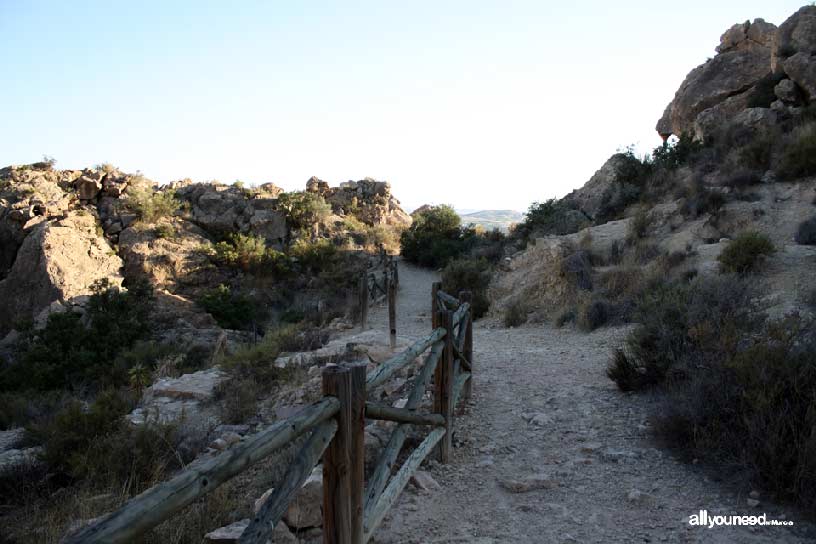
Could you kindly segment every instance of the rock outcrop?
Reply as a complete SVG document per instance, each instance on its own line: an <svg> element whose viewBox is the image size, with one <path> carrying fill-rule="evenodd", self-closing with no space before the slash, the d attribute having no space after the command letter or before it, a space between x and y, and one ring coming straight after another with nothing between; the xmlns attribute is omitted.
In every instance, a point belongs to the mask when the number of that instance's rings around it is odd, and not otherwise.
<svg viewBox="0 0 816 544"><path fill-rule="evenodd" d="M816 49L816 6L804 6L777 28L761 19L734 25L721 36L716 56L691 71L681 85L656 126L657 132L665 139L672 135L690 134L699 140L704 140L716 130L731 121L745 110L752 108L771 109L786 116L799 114L797 108L810 102L816 97L816 64L813 60Z"/></svg>
<svg viewBox="0 0 816 544"><path fill-rule="evenodd" d="M671 135L692 134L701 137L696 124L699 115L707 115L719 118L735 114L748 105L749 92L762 78L770 73L771 48L776 30L776 26L757 18L753 23L749 22L734 26L723 34L715 57L694 69L685 79L655 127L662 137L667 138Z"/></svg>
<svg viewBox="0 0 816 544"><path fill-rule="evenodd" d="M121 284L122 278L120 274L121 260L103 236L98 233L95 217L88 212L76 211L57 221L41 223L33 227L22 243L12 267L5 279L0 282L0 301L4 310L0 315L0 332L6 333L17 320L35 318L43 309L48 308L54 303L70 304L85 295L90 295L92 285L99 280L107 280L113 284Z"/></svg>
<svg viewBox="0 0 816 544"><path fill-rule="evenodd" d="M306 190L323 196L332 207L334 213L341 215L352 213L367 225L385 225L401 227L409 227L412 222L411 216L402 209L398 200L392 195L390 183L377 181L368 178L358 181L347 181L334 188L330 187L328 183L312 176L307 182Z"/></svg>
<svg viewBox="0 0 816 544"><path fill-rule="evenodd" d="M628 185L627 172L632 159L623 153L615 153L604 164L590 179L584 186L573 191L564 198L564 202L575 206L585 215L576 217L576 227L565 232L573 232L582 226L581 223L586 223L587 219L599 217L604 207L615 201L625 198L624 193L633 188Z"/></svg>

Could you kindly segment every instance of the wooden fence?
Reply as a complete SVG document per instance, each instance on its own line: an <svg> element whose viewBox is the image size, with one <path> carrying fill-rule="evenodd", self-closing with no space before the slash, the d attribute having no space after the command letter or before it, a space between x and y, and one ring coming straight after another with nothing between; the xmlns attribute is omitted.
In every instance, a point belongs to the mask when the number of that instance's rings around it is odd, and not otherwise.
<svg viewBox="0 0 816 544"><path fill-rule="evenodd" d="M294 416L279 422L200 465L187 470L131 499L119 509L90 525L69 539L69 543L119 543L131 541L305 433L311 433L272 494L252 520L240 539L241 543L264 543L272 539L273 529L321 457L323 461L323 543L360 544L368 541L413 475L429 454L436 449L440 462L447 463L451 459L455 409L460 398L469 399L473 372L472 323L469 292L461 292L458 299L442 291L437 282L432 288L431 307L433 319L432 332L366 375L366 364L328 365L322 372L322 399ZM415 377L404 409L367 401L366 393L382 385L397 372L424 354L424 360ZM364 425L366 419L389 420L397 423L370 476L365 483ZM396 464L411 426L427 426L430 431L396 471ZM427 413L419 411L427 386L433 376L433 409Z"/></svg>
<svg viewBox="0 0 816 544"><path fill-rule="evenodd" d="M361 329L366 330L368 323L368 312L370 304L379 300L383 297L387 300L388 308L390 345L393 349L396 345L396 292L399 286L399 271L396 259L392 256L387 254L381 249L377 262L366 270L360 279L359 298Z"/></svg>

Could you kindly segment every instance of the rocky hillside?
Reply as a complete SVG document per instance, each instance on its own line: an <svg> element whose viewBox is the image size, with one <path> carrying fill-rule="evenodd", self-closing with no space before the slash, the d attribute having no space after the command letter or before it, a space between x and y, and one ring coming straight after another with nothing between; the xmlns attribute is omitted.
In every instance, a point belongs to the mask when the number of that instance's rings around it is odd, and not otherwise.
<svg viewBox="0 0 816 544"><path fill-rule="evenodd" d="M785 314L795 311L812 312L814 285L812 272L816 259L816 241L808 226L816 213L816 56L816 7L806 5L778 27L759 19L731 26L721 37L716 56L690 72L656 126L664 140L676 136L643 159L630 152L614 154L585 185L559 201L543 205L525 226L531 233L526 249L511 250L492 284L493 309L500 314L512 309L534 319L551 319L561 323L590 314L604 314L606 320L626 319L632 296L649 278L667 278L695 274L716 274L723 267L720 256L733 240L753 231L769 239L775 249L755 275L767 288L766 302L773 314Z"/></svg>
<svg viewBox="0 0 816 544"><path fill-rule="evenodd" d="M19 322L42 320L50 313L82 306L95 282L106 280L111 286L143 279L165 295L163 307L197 329L213 323L189 302L203 291L241 276L212 256L217 243L237 234L260 239L267 248L283 251L305 235L300 230L306 226L311 238L328 238L339 244L361 236L359 229L383 227L405 228L411 220L390 192L390 184L367 179L333 188L314 177L307 182L305 195L320 196L327 205L320 215L297 217L282 205L284 191L271 183L252 188L214 183L193 183L186 179L160 188L140 175L125 174L108 165L82 170L57 170L49 162L0 169L0 306L7 310L0 315L0 335L5 335Z"/></svg>

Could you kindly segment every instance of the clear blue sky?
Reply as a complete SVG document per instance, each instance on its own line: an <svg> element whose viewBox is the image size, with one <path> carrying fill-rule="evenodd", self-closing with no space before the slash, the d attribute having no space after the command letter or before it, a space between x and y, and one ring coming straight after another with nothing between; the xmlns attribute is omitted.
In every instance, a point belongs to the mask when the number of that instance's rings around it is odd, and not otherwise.
<svg viewBox="0 0 816 544"><path fill-rule="evenodd" d="M388 180L408 209L426 202L449 202L460 208L526 208L531 201L562 195L585 182L615 149L634 142L646 150L660 142L652 128L687 72L713 54L721 33L734 23L760 16L778 25L801 5L801 1L646 1L642 2L444 1L161 2L0 0L0 165L28 163L50 154L63 169L109 162L161 182L184 178L255 184L272 181L288 189L302 188L312 174L334 183L367 176Z"/></svg>

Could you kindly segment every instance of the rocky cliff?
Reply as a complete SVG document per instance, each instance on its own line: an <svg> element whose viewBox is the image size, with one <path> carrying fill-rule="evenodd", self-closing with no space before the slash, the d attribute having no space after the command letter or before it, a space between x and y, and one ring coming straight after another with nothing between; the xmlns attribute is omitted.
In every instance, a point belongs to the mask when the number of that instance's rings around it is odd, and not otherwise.
<svg viewBox="0 0 816 544"><path fill-rule="evenodd" d="M804 6L778 27L761 19L736 24L723 33L715 56L693 70L688 74L657 124L656 129L664 139L672 135L690 134L701 141L721 124L730 121L748 108L760 108L772 110L766 114L796 115L798 108L807 104L816 96L816 65L811 58L816 51L816 6Z"/></svg>

